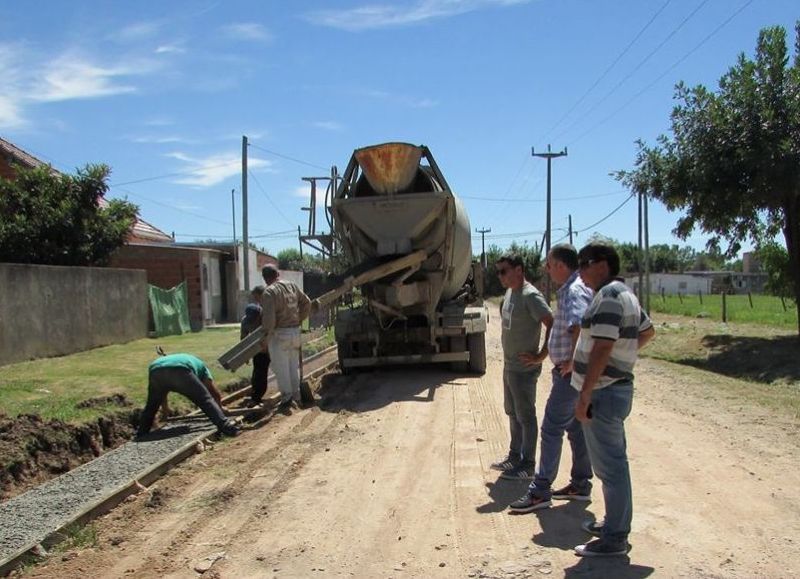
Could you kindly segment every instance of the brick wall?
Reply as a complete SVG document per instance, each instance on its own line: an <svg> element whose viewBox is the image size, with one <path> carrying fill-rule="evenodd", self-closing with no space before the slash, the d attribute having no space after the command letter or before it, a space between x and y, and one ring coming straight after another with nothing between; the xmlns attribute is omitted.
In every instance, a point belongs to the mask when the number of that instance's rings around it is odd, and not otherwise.
<svg viewBox="0 0 800 579"><path fill-rule="evenodd" d="M169 289L186 280L187 284L188 305L190 322L193 330L200 330L203 326L201 271L201 251L194 248L182 248L140 245L126 245L119 249L112 257L110 265L117 268L141 269L146 271L147 277L147 283L165 289Z"/></svg>

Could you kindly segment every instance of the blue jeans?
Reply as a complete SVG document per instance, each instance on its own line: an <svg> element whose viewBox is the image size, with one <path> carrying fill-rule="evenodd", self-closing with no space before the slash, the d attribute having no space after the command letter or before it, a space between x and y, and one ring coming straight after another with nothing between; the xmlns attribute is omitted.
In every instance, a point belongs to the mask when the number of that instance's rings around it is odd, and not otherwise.
<svg viewBox="0 0 800 579"><path fill-rule="evenodd" d="M535 449L537 440L538 424L535 406L537 381L540 371L540 367L530 371L519 372L504 368L503 374L504 390L504 409L509 418L511 442L510 440L509 456L519 456L526 466L532 466L535 462Z"/></svg>
<svg viewBox="0 0 800 579"><path fill-rule="evenodd" d="M551 498L551 486L558 474L564 433L567 433L572 453L571 484L580 491L589 494L591 487L592 469L581 423L575 419L575 406L580 393L570 385L571 374L563 377L557 368L552 369L552 389L546 405L541 428L541 440L539 464L533 482L528 489L535 496L547 499Z"/></svg>
<svg viewBox="0 0 800 579"><path fill-rule="evenodd" d="M624 421L631 412L633 395L633 383L628 381L615 383L604 388L594 390L592 396L592 418L583 424L586 442L594 471L602 483L606 514L602 530L602 538L607 541L616 544L626 541L630 531L632 516L632 495L630 474L626 450L626 443Z"/></svg>

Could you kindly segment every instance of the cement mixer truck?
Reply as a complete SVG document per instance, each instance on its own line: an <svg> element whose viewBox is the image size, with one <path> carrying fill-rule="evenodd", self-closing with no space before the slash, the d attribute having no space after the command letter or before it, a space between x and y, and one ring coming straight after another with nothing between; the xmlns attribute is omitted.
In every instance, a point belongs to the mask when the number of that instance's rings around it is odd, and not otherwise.
<svg viewBox="0 0 800 579"><path fill-rule="evenodd" d="M484 374L486 367L485 335L489 313L483 302L483 277L481 265L472 261L470 224L462 204L452 191L427 147L401 143L385 143L355 150L342 177L331 180L336 185L330 204L333 234L346 266L333 289L313 300L312 308L326 307L357 290L361 298L336 312L335 333L341 371L346 374L354 369L389 365L445 362L458 370ZM234 371L260 350L263 333L259 328L219 358L223 367Z"/></svg>
<svg viewBox="0 0 800 579"><path fill-rule="evenodd" d="M488 320L488 311L482 300L483 286L482 267L472 260L470 223L463 205L450 188L428 148L404 143L386 143L358 149L354 152L331 201L334 234L346 264L350 267L338 288L318 298L318 304L324 305L350 290L359 286L362 299L357 307L339 309L335 322L335 335L339 352L340 367L344 373L356 368L430 362L448 362L455 368L482 374L486 368L485 334Z"/></svg>

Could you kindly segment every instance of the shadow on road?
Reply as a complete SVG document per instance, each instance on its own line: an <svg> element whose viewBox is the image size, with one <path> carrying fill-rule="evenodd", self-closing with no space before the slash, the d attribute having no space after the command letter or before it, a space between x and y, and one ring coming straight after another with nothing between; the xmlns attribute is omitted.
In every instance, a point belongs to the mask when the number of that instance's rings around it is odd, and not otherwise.
<svg viewBox="0 0 800 579"><path fill-rule="evenodd" d="M587 513L586 508L591 503L582 501L553 501L553 506L548 509L539 510L532 513L538 518L541 531L532 536L532 541L539 546L548 547L553 547L563 550L571 550L577 545L584 543L593 538L581 529L581 524L588 519L594 519L594 517Z"/></svg>
<svg viewBox="0 0 800 579"><path fill-rule="evenodd" d="M318 393L319 398L317 405L323 412L338 412L344 410L352 412L367 412L384 407L392 403L401 401L430 402L434 400L436 390L443 385L466 385L466 381L458 374L434 366L419 368L403 367L402 371L385 370L362 372L346 376L334 373L323 376Z"/></svg>
<svg viewBox="0 0 800 579"><path fill-rule="evenodd" d="M521 480L517 481L498 478L500 473L496 472L498 479L494 482L489 482L485 483L489 495L490 501L475 508L478 513L490 513L501 512L508 508L509 505L524 495L528 487L530 481Z"/></svg>
<svg viewBox="0 0 800 579"><path fill-rule="evenodd" d="M707 359L688 358L678 361L680 363L732 377L764 383L769 383L779 380L790 382L800 382L800 365L797 364L798 340L797 336L757 337L734 336L727 334L703 336L702 345L711 351Z"/></svg>
<svg viewBox="0 0 800 579"><path fill-rule="evenodd" d="M614 557L602 559L594 558L580 558L574 566L564 569L564 579L583 579L590 578L605 579L609 578L618 579L644 579L654 573L654 568L630 563L630 557Z"/></svg>

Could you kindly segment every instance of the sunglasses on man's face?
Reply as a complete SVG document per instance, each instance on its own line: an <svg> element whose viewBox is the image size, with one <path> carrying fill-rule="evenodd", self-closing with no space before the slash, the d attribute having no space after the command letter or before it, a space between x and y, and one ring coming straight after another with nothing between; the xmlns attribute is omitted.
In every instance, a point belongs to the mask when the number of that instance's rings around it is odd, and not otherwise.
<svg viewBox="0 0 800 579"><path fill-rule="evenodd" d="M499 268L497 269L497 273L499 276L503 276L510 271L510 268Z"/></svg>
<svg viewBox="0 0 800 579"><path fill-rule="evenodd" d="M595 263L601 262L606 260L603 258L595 258L591 259L583 259L579 260L579 268L585 268L590 266Z"/></svg>

